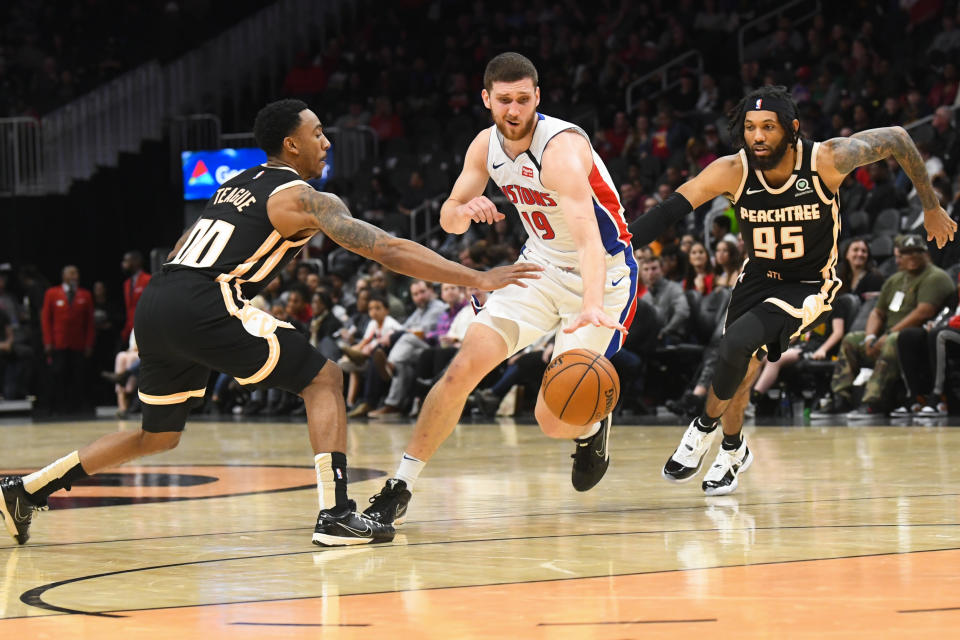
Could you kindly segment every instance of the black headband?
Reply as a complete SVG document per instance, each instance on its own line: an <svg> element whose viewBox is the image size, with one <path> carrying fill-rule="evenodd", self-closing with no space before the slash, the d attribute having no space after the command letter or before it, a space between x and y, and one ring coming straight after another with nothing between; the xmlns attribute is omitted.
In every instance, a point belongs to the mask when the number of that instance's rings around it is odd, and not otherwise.
<svg viewBox="0 0 960 640"><path fill-rule="evenodd" d="M767 96L765 97L758 97L754 99L746 104L746 111L772 111L780 114L784 114L791 118L795 118L796 109L792 102L775 96Z"/></svg>

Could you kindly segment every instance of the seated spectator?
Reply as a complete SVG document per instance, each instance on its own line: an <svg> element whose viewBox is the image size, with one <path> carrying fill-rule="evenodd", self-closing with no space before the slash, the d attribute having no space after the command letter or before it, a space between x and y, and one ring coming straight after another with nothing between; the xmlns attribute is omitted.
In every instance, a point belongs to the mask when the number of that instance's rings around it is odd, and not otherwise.
<svg viewBox="0 0 960 640"><path fill-rule="evenodd" d="M396 275L383 269L377 268L370 275L369 282L371 293L380 295L387 303L389 314L394 318L398 320L403 320L406 316L406 310L400 296L403 295L403 288L397 277L387 277Z"/></svg>
<svg viewBox="0 0 960 640"><path fill-rule="evenodd" d="M621 202L624 208L624 215L628 224L643 213L643 202L644 196L630 182L626 182L621 185L620 191L621 193Z"/></svg>
<svg viewBox="0 0 960 640"><path fill-rule="evenodd" d="M955 287L945 272L930 263L926 243L916 234L897 237L896 246L900 253L900 269L885 282L867 322L866 331L849 332L843 340L831 383L831 396L820 399L816 416L827 416L846 411L849 418L868 418L886 415L885 396L900 374L896 345L899 332L910 327L918 327L935 316L953 294ZM862 366L873 366L873 371L866 385L861 407L853 411L853 383Z"/></svg>
<svg viewBox="0 0 960 640"><path fill-rule="evenodd" d="M729 216L725 215L717 215L712 221L710 233L710 240L716 252L720 242L725 240L736 244L738 238L731 232L732 222Z"/></svg>
<svg viewBox="0 0 960 640"><path fill-rule="evenodd" d="M644 261L641 267L641 277L646 288L642 299L654 306L661 326L657 337L662 345L674 344L682 341L686 335L687 323L690 313L690 309L682 288L679 284L663 277L662 268L662 258L654 257Z"/></svg>
<svg viewBox="0 0 960 640"><path fill-rule="evenodd" d="M714 279L713 284L714 288L723 287L730 288L734 286L739 278L742 262L740 252L738 248L738 243L724 239L719 242L716 250L715 257ZM719 216L718 219L726 218L726 216Z"/></svg>
<svg viewBox="0 0 960 640"><path fill-rule="evenodd" d="M880 161L869 165L867 169L873 187L868 191L864 209L868 213L875 217L883 210L892 208L897 209L907 205L906 196L896 188L886 162Z"/></svg>
<svg viewBox="0 0 960 640"><path fill-rule="evenodd" d="M353 400L354 405L347 417L361 417L367 415L379 398L368 397L368 389L364 390L362 399L358 400L360 379L360 372L366 372L370 355L378 348L389 346L391 333L402 330L400 323L387 313L387 300L381 295L373 294L368 303L369 322L364 336L356 346L341 346L345 356L338 363L345 372L349 373L351 378L348 390L348 400Z"/></svg>
<svg viewBox="0 0 960 640"><path fill-rule="evenodd" d="M137 381L138 377L140 358L134 332L130 332L128 343L128 349L116 353L115 364L113 372L103 372L103 377L113 382L118 407L116 417L125 418L130 414L131 404L138 387Z"/></svg>
<svg viewBox="0 0 960 640"><path fill-rule="evenodd" d="M313 315L310 321L309 330L310 334L309 339L311 345L316 348L328 359L335 360L339 357L338 348L336 344L336 335L342 329L343 324L333 313L333 303L329 294L323 290L318 290L314 295L311 303Z"/></svg>
<svg viewBox="0 0 960 640"><path fill-rule="evenodd" d="M910 415L936 417L946 415L945 379L948 355L955 353L960 349L960 307L953 309L945 309L936 320L922 327L907 328L900 332L897 342L897 349L901 372L907 387L909 404L892 411L893 416L906 416ZM957 295L960 300L960 282L958 282Z"/></svg>
<svg viewBox="0 0 960 640"><path fill-rule="evenodd" d="M409 396L415 377L415 366L421 352L436 343L438 333L446 332L455 315L465 303L465 288L446 284L442 285L442 302L435 298L434 289L422 280L416 280L410 286L410 294L415 306L414 311L403 324L403 331L395 333L392 346L388 349L379 349L373 353L374 370L369 371L368 375L379 375L382 380L389 381L389 390L383 406L370 412L369 416L375 418L400 413Z"/></svg>
<svg viewBox="0 0 960 640"><path fill-rule="evenodd" d="M416 417L421 402L426 393L434 386L459 349L467 331L477 312L468 301L473 299L477 309L481 308L487 293L468 287L463 305L448 324L449 316L445 313L440 319L435 333L437 345L421 352L417 362L413 404L410 415ZM446 299L450 300L450 293L448 289ZM443 333L442 326L450 326Z"/></svg>
<svg viewBox="0 0 960 640"><path fill-rule="evenodd" d="M680 250L678 244L670 244L663 247L661 254L663 277L674 282L682 283L691 273L692 268L689 262L687 255Z"/></svg>
<svg viewBox="0 0 960 640"><path fill-rule="evenodd" d="M837 272L842 284L837 294L852 293L859 296L861 300L867 300L878 296L884 281L884 276L877 270L876 265L871 255L868 243L863 238L856 238L849 241L842 250L843 259L838 266Z"/></svg>
<svg viewBox="0 0 960 640"><path fill-rule="evenodd" d="M645 115L638 115L635 121L635 125L630 131L624 143L622 151L623 155L634 159L639 159L648 156L651 150L651 135L649 118Z"/></svg>
<svg viewBox="0 0 960 640"><path fill-rule="evenodd" d="M713 289L715 275L711 261L704 244L700 242L694 242L691 246L689 252L689 261L691 269L683 284L685 290L695 289L705 296L709 294Z"/></svg>
<svg viewBox="0 0 960 640"><path fill-rule="evenodd" d="M305 326L309 325L312 315L311 305L307 303L307 295L305 291L305 285L292 287L288 294L286 306L286 316L294 319Z"/></svg>

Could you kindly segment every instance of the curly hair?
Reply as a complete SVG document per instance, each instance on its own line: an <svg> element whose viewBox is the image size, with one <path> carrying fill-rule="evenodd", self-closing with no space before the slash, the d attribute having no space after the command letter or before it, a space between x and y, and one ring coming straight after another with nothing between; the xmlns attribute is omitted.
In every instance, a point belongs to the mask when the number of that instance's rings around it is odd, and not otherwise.
<svg viewBox="0 0 960 640"><path fill-rule="evenodd" d="M784 131L788 141L792 146L801 137L799 129L795 130L792 122L799 119L798 107L786 87L779 85L777 86L763 86L747 94L728 114L728 130L731 141L737 149L745 147L744 130L744 123L748 105L754 104L758 99L770 99L773 103L771 110L777 114L777 118Z"/></svg>

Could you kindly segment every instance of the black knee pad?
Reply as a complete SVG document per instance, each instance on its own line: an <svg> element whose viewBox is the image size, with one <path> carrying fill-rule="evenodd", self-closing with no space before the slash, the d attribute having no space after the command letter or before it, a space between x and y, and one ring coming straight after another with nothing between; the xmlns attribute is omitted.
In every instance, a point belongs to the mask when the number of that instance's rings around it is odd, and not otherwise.
<svg viewBox="0 0 960 640"><path fill-rule="evenodd" d="M746 373L751 356L763 343L763 323L753 312L749 312L735 321L726 331L719 345L717 362L712 384L716 396L721 400L730 400Z"/></svg>

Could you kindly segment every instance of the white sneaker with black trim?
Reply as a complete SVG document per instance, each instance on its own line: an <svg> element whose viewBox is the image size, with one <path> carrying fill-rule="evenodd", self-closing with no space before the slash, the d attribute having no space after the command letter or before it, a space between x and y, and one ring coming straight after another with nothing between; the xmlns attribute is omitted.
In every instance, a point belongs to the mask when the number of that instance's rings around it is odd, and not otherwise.
<svg viewBox="0 0 960 640"><path fill-rule="evenodd" d="M741 435L741 446L735 450L727 450L721 447L712 465L706 472L702 485L703 492L709 496L727 495L735 491L738 486L738 475L749 468L753 461L753 456L747 445L745 437Z"/></svg>
<svg viewBox="0 0 960 640"><path fill-rule="evenodd" d="M670 482L681 483L688 481L699 472L705 455L710 448L718 428L716 427L710 432L701 431L696 425L699 418L694 418L691 422L684 434L680 444L665 464L662 470L662 477Z"/></svg>

